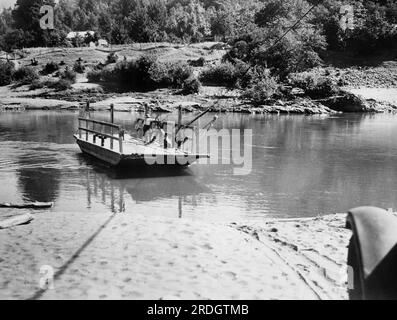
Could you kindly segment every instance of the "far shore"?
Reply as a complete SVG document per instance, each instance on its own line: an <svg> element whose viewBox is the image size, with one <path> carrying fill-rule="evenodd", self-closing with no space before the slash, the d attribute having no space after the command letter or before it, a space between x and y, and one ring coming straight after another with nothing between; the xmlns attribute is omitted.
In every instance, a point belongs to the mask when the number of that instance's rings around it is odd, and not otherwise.
<svg viewBox="0 0 397 320"><path fill-rule="evenodd" d="M290 94L275 95L275 99L265 99L255 105L250 101L242 99L241 90L203 84L197 94L182 95L180 89L160 89L148 92L114 92L120 89L120 84L112 83L89 83L88 72L105 63L107 68L112 68L114 64L107 62L109 52L90 48L28 48L23 56L13 62L18 66L27 66L38 72L42 86L21 85L14 83L0 88L0 110L81 110L89 100L91 111L101 111L108 110L112 102L115 106L115 110L121 112L141 111L144 103L148 103L154 112L171 112L180 105L187 112L210 108L215 112L227 112L251 114L300 114L309 115L345 112L397 112L397 62L387 61L375 67L363 68L353 66L341 68L330 65L321 66L309 71L313 78L326 78L334 83L335 90L320 94L321 99L311 99L302 89L290 87ZM194 76L198 76L206 68L220 64L226 52L224 44L213 42L191 45L155 44L116 46L119 58L135 60L144 54L154 53L161 62L170 61L187 63L192 66ZM76 74L76 78L70 88L62 91L57 91L43 84L48 80L59 80L59 71L45 76L41 72L48 62L55 63L62 69L71 68L77 61L82 61L86 70ZM205 62L202 66L194 64L201 59ZM37 62L38 66L32 66L33 57ZM282 86L288 87L289 83L286 79Z"/></svg>
<svg viewBox="0 0 397 320"><path fill-rule="evenodd" d="M205 92L218 93L211 96L207 94L198 95L182 96L175 94L170 90L164 89L146 93L128 93L118 94L114 93L104 94L92 94L77 90L69 93L53 94L43 97L43 92L30 92L23 88L16 92L11 92L11 89L2 87L0 91L0 110L6 110L10 111L23 109L24 110L78 110L84 108L87 102L91 100L90 111L107 111L113 103L116 111L121 112L134 112L144 110L144 104L148 104L154 112L171 112L180 106L187 112L199 111L211 107L213 112L227 112L253 114L264 114L268 113L285 114L326 114L334 113L336 112L324 106L319 106L306 99L300 99L288 102L277 101L274 105L254 107L238 99L235 92L221 87L205 87ZM372 112L394 112L397 108L397 88L352 88L346 87L345 90L370 102L375 102Z"/></svg>
<svg viewBox="0 0 397 320"><path fill-rule="evenodd" d="M0 231L0 263L2 274L0 281L0 299L199 299L306 299L310 300L325 299L347 300L346 270L347 246L350 234L345 228L345 215L341 214L306 219L238 221L223 222L143 216L130 213L119 215L103 212L89 215L41 211L33 213L35 218L30 224ZM39 286L42 276L39 269L49 265L54 271L54 289L42 290ZM0 216L19 214L23 212L8 211L8 213L0 212Z"/></svg>

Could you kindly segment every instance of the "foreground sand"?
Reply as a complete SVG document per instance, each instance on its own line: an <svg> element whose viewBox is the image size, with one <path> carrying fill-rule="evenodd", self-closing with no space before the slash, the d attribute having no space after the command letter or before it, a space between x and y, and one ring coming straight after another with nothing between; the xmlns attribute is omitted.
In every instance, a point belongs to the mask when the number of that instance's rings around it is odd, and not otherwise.
<svg viewBox="0 0 397 320"><path fill-rule="evenodd" d="M32 224L0 231L0 299L213 299L346 299L344 269L349 232L344 229L344 215L327 216L319 219L284 221L264 221L259 224L210 222L136 215L132 213L112 215L107 213L83 214L58 213L49 211L38 211ZM40 268L44 265L52 266L55 272L54 289L45 291L40 289ZM1 218L13 214L1 212Z"/></svg>

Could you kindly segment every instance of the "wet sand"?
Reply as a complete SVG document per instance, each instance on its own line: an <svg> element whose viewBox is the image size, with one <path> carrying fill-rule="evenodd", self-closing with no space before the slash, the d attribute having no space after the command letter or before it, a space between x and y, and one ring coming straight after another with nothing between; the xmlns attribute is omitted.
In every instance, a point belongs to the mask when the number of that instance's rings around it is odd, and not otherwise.
<svg viewBox="0 0 397 320"><path fill-rule="evenodd" d="M0 299L260 299L347 299L345 287L346 248L350 233L344 229L344 215L333 215L317 219L291 220L285 221L265 220L261 223L223 222L210 222L188 219L175 219L138 215L132 213L112 215L108 213L83 214L75 213L58 213L50 211L25 211L33 213L35 218L30 224L0 231ZM39 284L44 275L40 273L40 268L47 265L54 269L54 290L41 290ZM0 218L14 214L1 211Z"/></svg>

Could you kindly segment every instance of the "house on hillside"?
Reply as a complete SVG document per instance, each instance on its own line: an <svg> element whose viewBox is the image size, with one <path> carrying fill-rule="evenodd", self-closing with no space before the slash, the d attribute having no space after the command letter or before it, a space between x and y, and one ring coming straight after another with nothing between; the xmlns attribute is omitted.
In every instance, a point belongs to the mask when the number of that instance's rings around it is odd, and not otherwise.
<svg viewBox="0 0 397 320"><path fill-rule="evenodd" d="M94 39L95 35L95 32L93 31L72 31L67 34L66 39L72 45L76 47L79 47L90 44L87 41L88 38L93 39Z"/></svg>
<svg viewBox="0 0 397 320"><path fill-rule="evenodd" d="M86 45L92 48L95 47L109 47L109 42L105 39L98 39L97 34L93 31L80 31L76 32L69 32L66 37L67 42L68 41L74 46L78 47Z"/></svg>
<svg viewBox="0 0 397 320"><path fill-rule="evenodd" d="M90 36L94 36L95 34L95 32L93 31L79 31L75 32L69 32L66 37L67 40L72 40L76 38L83 38L83 39L90 35Z"/></svg>
<svg viewBox="0 0 397 320"><path fill-rule="evenodd" d="M97 46L100 47L109 47L109 44L107 40L105 39L99 39L97 42Z"/></svg>

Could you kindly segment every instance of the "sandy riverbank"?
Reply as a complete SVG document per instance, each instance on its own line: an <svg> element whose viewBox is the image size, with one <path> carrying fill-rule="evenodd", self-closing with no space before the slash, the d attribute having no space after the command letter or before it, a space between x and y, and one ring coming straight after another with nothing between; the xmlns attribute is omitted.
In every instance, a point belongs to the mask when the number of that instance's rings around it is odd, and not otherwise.
<svg viewBox="0 0 397 320"><path fill-rule="evenodd" d="M347 299L344 283L344 268L346 261L346 248L350 234L344 227L344 215L333 215L318 219L287 221L266 220L260 223L229 223L141 216L130 213L112 216L108 213L96 213L92 215L37 211L34 220L28 225L0 231L0 299L162 299L166 298L185 299ZM54 290L41 291L38 285L40 280L40 268L43 264L53 266L55 273ZM13 215L12 211L1 211L0 216Z"/></svg>
<svg viewBox="0 0 397 320"><path fill-rule="evenodd" d="M397 106L397 88L377 88L362 87L358 88L347 88L347 92L348 91L356 95L358 95L364 98L365 99L372 99L378 101L386 102Z"/></svg>

